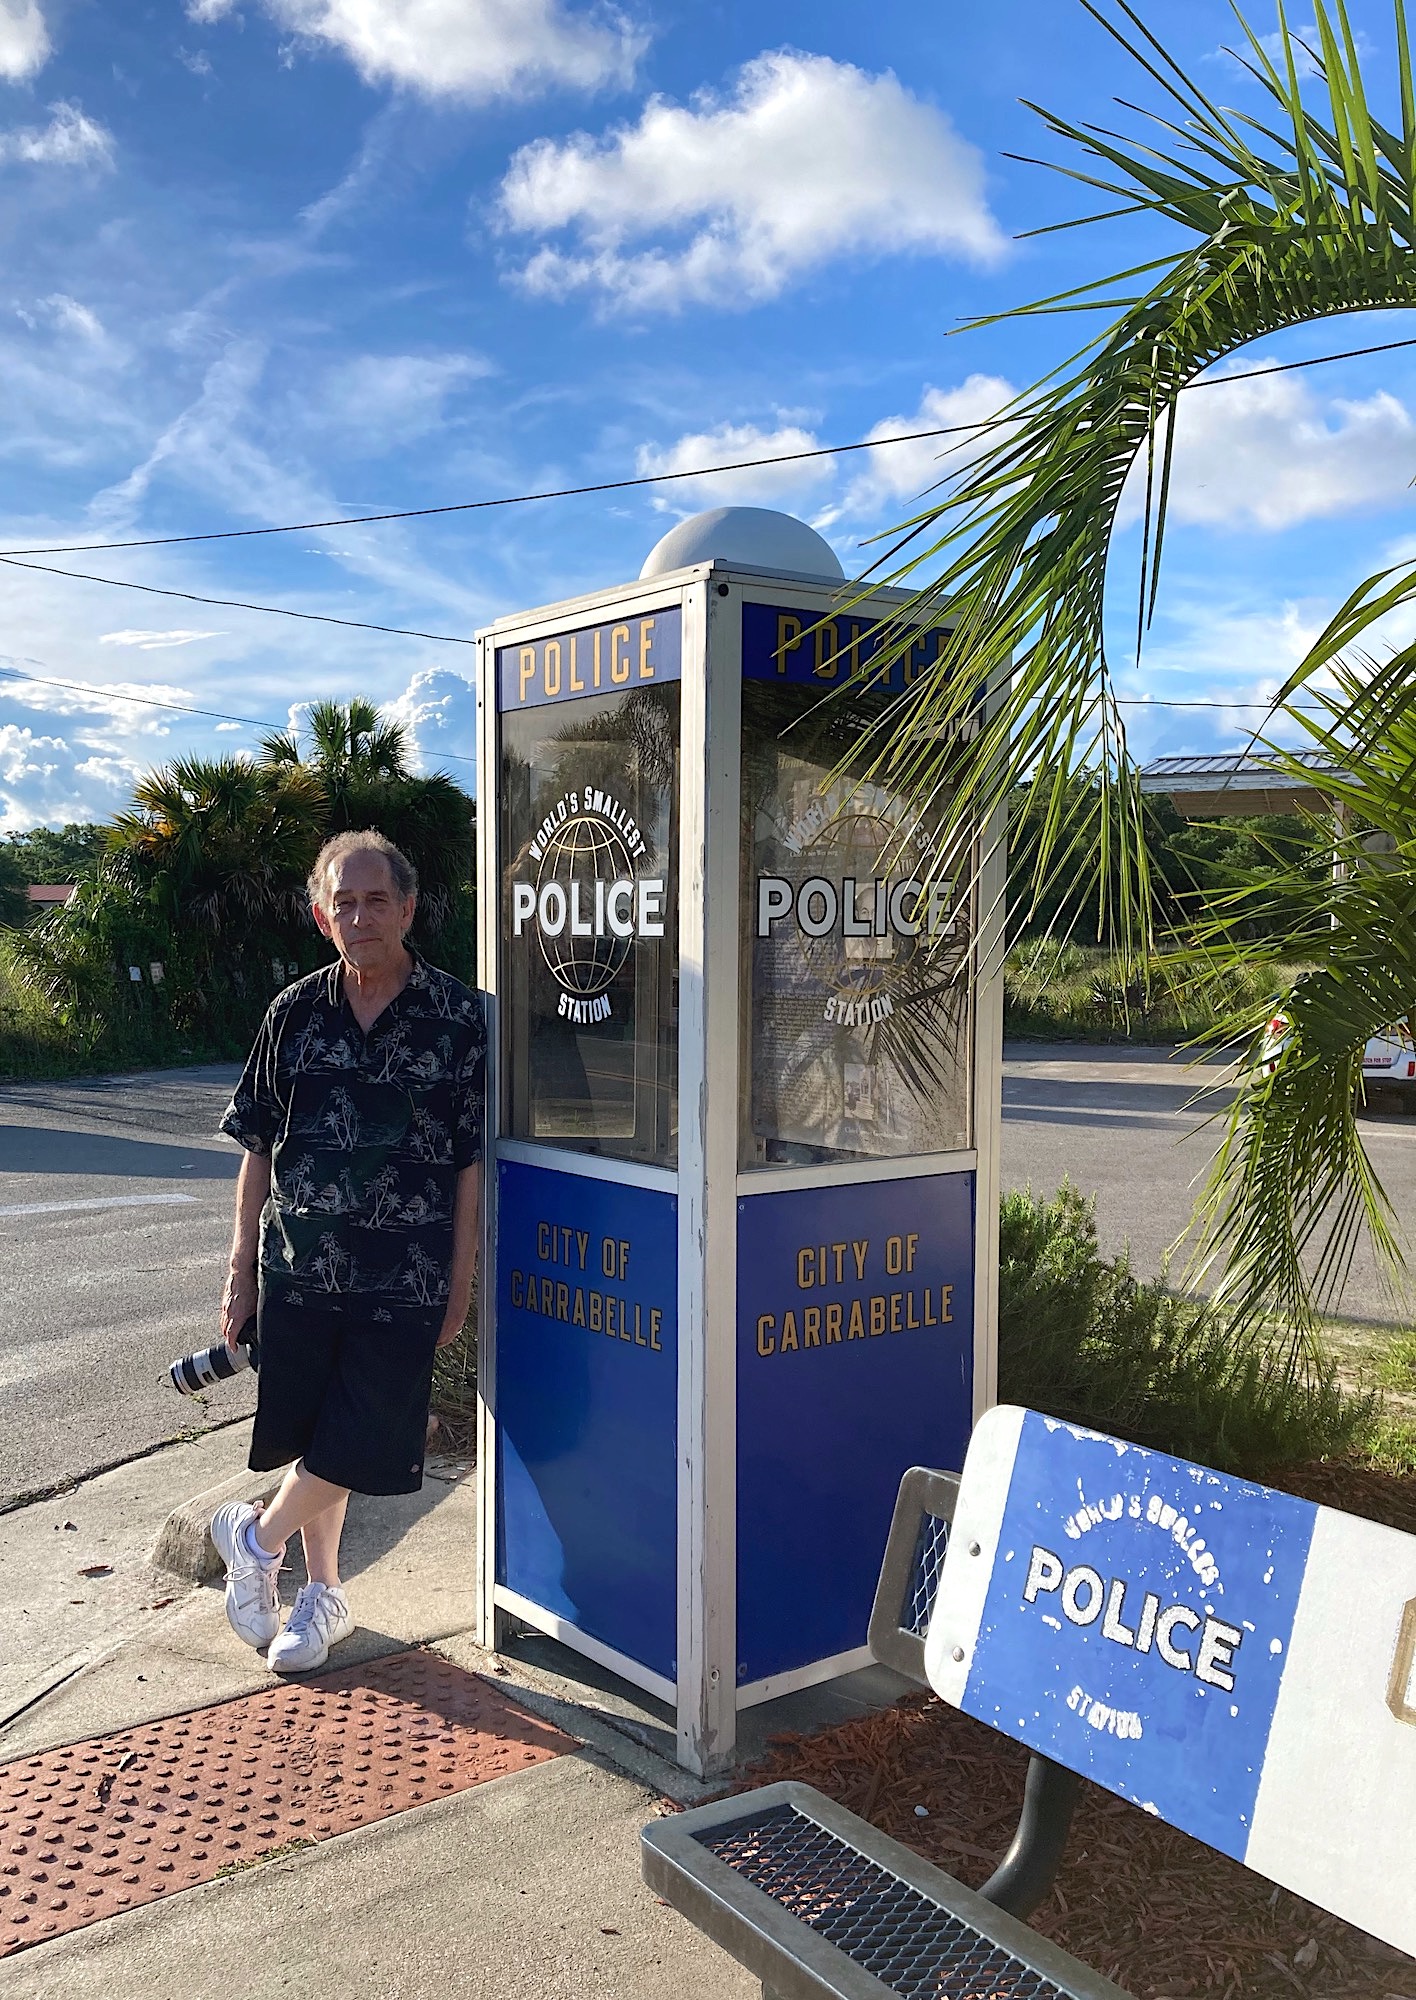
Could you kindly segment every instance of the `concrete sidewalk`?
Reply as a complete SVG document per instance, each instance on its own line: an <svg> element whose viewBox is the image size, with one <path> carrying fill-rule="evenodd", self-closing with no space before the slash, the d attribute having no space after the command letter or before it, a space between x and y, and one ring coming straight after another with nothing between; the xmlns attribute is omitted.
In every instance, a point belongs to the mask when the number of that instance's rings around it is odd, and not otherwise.
<svg viewBox="0 0 1416 2000"><path fill-rule="evenodd" d="M549 1640L529 1635L496 1664L471 1640L476 1477L464 1463L431 1461L423 1493L398 1500L353 1499L346 1539L346 1583L359 1628L330 1664L353 1664L417 1644L429 1645L576 1737L578 1751L152 1903L0 1961L2 2000L290 2000L333 2000L352 1992L382 2000L750 2000L759 1987L640 1884L637 1834L666 1796L688 1804L705 1791L672 1763L673 1719L667 1710ZM249 1427L244 1423L124 1466L58 1497L0 1517L0 1620L13 1641L0 1672L0 1762L265 1688L274 1677L227 1628L219 1588L187 1585L148 1565L147 1555L168 1512L242 1466ZM749 1713L748 1755L772 1733L840 1721L895 1698L905 1684L878 1668ZM291 1599L304 1575L294 1551L281 1593Z"/></svg>

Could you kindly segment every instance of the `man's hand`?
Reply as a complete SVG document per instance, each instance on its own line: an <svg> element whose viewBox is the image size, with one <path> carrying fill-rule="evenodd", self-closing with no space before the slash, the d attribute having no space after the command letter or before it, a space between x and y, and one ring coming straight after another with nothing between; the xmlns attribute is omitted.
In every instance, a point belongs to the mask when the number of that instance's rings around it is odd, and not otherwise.
<svg viewBox="0 0 1416 2000"><path fill-rule="evenodd" d="M256 1269L253 1265L228 1269L221 1305L221 1331L228 1349L234 1354L237 1348L239 1333L256 1312L258 1296L258 1282Z"/></svg>
<svg viewBox="0 0 1416 2000"><path fill-rule="evenodd" d="M461 1335L465 1324L466 1313L458 1314L450 1314L445 1320L436 1343L437 1348L441 1349L454 1344Z"/></svg>

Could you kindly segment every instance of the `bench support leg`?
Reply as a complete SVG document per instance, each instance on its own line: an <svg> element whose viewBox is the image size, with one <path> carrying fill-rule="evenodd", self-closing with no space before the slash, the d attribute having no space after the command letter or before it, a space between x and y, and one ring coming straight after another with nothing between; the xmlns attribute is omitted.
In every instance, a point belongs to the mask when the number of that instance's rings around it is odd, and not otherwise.
<svg viewBox="0 0 1416 2000"><path fill-rule="evenodd" d="M1011 1847L998 1868L978 1893L1022 1922L1027 1920L1051 1889L1060 1865L1082 1781L1073 1773L1037 1754L1029 1762L1022 1813Z"/></svg>

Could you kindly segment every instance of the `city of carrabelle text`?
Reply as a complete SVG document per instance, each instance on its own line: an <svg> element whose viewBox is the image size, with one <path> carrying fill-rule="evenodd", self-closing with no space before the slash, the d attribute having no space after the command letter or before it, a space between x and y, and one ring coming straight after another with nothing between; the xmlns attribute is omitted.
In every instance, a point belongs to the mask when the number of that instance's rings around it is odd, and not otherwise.
<svg viewBox="0 0 1416 2000"><path fill-rule="evenodd" d="M756 1318L756 1352L763 1358L936 1327L953 1322L953 1283L913 1283L895 1289L863 1290L821 1301L797 1302L778 1313L764 1312ZM914 1280L920 1236L914 1232L888 1236L874 1259L869 1238L801 1246L796 1253L796 1285L802 1295L829 1289L843 1291L896 1277Z"/></svg>
<svg viewBox="0 0 1416 2000"><path fill-rule="evenodd" d="M596 1286L595 1275L622 1286L629 1276L632 1242L606 1234L596 1244L597 1266L591 1262L590 1232L542 1220L536 1224L536 1259L542 1270L511 1269L509 1276L510 1302L516 1308L660 1353L665 1310ZM567 1279L551 1273L559 1267L572 1273ZM582 1275L592 1280L588 1283L578 1281Z"/></svg>

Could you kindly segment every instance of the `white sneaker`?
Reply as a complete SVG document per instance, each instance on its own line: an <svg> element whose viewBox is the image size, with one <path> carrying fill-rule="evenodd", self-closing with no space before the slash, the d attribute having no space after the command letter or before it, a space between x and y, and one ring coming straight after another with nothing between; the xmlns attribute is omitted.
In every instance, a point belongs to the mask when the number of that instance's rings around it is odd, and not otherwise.
<svg viewBox="0 0 1416 2000"><path fill-rule="evenodd" d="M342 1588L315 1582L304 1585L299 1591L284 1628L270 1646L266 1662L276 1672L304 1672L319 1668L327 1659L330 1648L345 1638L353 1629L354 1622Z"/></svg>
<svg viewBox="0 0 1416 2000"><path fill-rule="evenodd" d="M278 1586L279 1558L263 1561L251 1552L246 1533L247 1525L257 1517L250 1503L230 1502L215 1511L210 1527L212 1541L226 1566L225 1608L229 1623L240 1638L258 1650L267 1647L279 1631L280 1613Z"/></svg>

